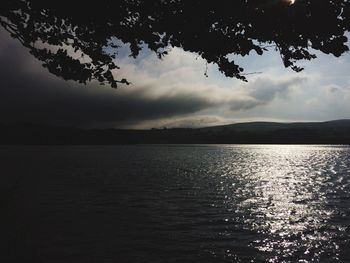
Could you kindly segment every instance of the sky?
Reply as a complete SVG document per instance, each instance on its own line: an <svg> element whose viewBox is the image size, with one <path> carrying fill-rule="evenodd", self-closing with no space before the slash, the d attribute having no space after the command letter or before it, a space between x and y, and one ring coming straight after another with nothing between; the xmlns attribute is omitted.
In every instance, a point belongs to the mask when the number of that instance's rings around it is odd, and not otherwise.
<svg viewBox="0 0 350 263"><path fill-rule="evenodd" d="M122 68L115 73L117 78L126 78L133 83L129 86L119 85L117 90L93 82L86 85L61 79L49 73L16 39L12 39L7 32L0 27L0 123L9 123L24 122L88 128L126 128L141 129L171 127L200 127L252 121L272 121L285 122L308 121L322 121L350 118L350 53L337 58L316 52L318 59L298 63L306 69L300 73L284 68L279 54L272 50L261 56L254 54L244 57L235 57L235 62L244 67L246 73L257 73L248 75L248 83L226 77L220 73L215 65L208 64L208 77L205 76L206 62L195 54L185 52L179 48L174 48L160 61L154 53L144 50L136 60L128 56L127 48L123 46L116 63Z"/></svg>

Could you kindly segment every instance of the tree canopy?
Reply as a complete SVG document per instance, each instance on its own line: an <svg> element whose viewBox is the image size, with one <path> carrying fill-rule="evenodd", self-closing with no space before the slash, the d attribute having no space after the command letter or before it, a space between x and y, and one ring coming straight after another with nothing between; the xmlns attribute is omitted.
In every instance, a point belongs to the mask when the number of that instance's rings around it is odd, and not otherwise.
<svg viewBox="0 0 350 263"><path fill-rule="evenodd" d="M271 47L275 48L280 54L285 67L289 67L298 72L303 69L296 64L301 60L310 60L316 57L312 52L318 50L324 53L339 56L349 50L345 34L350 28L350 0L222 0L214 1L192 0L105 0L94 1L67 0L2 0L0 11L0 24L25 46L52 73L67 80L73 80L83 83L93 80L116 87L118 83L130 84L127 79L116 78L114 72L118 70L118 50L117 39L129 45L131 57L137 58L142 47L147 47L161 57L167 54L169 47L179 47L186 51L195 53L210 63L216 64L221 72L226 76L246 80L244 69L233 61L231 55L245 56L253 52L261 55Z"/></svg>

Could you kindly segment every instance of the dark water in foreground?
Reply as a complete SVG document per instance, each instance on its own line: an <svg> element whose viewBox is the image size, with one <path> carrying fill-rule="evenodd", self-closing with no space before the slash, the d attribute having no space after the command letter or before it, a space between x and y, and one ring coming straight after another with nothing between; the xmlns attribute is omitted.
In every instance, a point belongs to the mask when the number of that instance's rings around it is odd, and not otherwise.
<svg viewBox="0 0 350 263"><path fill-rule="evenodd" d="M48 262L53 263L108 262L296 262L350 262L350 148L345 146L170 146L92 146L0 147L1 233L2 249L0 262Z"/></svg>

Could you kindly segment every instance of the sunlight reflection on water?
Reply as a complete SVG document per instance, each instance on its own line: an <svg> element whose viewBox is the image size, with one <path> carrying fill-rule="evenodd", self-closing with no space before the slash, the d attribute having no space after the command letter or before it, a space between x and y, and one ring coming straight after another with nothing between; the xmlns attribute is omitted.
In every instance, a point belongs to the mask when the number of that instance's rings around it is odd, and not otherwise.
<svg viewBox="0 0 350 263"><path fill-rule="evenodd" d="M297 259L301 262L309 262L311 253L314 261L320 260L320 255L326 251L333 251L332 261L338 260L338 252L339 246L337 242L346 228L342 226L330 225L330 219L337 212L334 206L328 206L328 195L340 190L349 189L348 159L341 156L342 148L295 146L244 146L242 151L247 153L240 157L245 165L237 164L237 156L233 157L232 165L226 168L226 175L236 178L240 187L236 187L233 192L227 194L227 203L231 199L228 195L237 196L244 196L238 206L238 211L245 215L249 215L244 221L245 227L263 234L264 238L254 240L251 245L263 252L270 252L274 256L269 258L269 262L280 262L284 259ZM247 151L250 147L254 147L253 151ZM339 169L342 167L348 170ZM237 206L236 202L232 205Z"/></svg>

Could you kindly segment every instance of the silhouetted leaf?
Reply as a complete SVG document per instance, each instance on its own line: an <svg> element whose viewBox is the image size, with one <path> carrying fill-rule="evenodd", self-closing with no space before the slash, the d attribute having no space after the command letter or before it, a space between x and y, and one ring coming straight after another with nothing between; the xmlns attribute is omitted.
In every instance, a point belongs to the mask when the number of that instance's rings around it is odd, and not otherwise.
<svg viewBox="0 0 350 263"><path fill-rule="evenodd" d="M265 46L274 46L280 53L284 65L298 72L302 69L294 64L300 60L310 60L317 57L308 50L315 49L324 53L339 56L349 50L345 34L350 28L350 0L296 0L293 4L285 0L222 0L218 1L188 0L103 0L97 1L45 0L2 0L0 12L0 24L25 46L30 49L30 53L38 59L52 73L65 79L85 83L94 79L102 83L107 83L116 88L116 83L131 84L124 79L116 80L110 70L120 69L116 64L116 52L105 54L106 48L119 49L117 39L129 45L132 58L137 58L142 47L146 47L156 53L159 59L168 54L166 50L172 47L180 47L186 51L198 54L209 63L216 64L223 75L246 81L244 70L226 57L231 54L245 56L253 50L260 55L269 50ZM35 44L42 42L46 48Z"/></svg>

